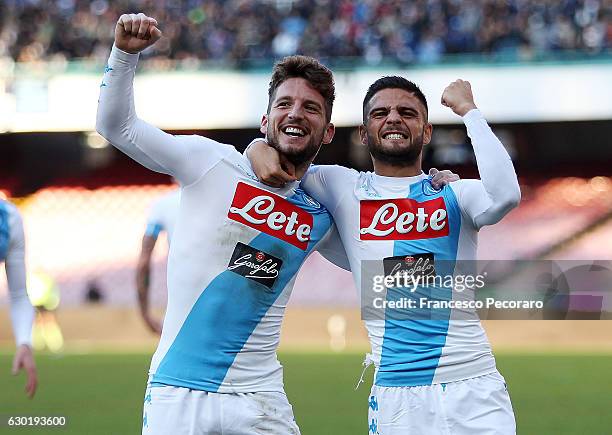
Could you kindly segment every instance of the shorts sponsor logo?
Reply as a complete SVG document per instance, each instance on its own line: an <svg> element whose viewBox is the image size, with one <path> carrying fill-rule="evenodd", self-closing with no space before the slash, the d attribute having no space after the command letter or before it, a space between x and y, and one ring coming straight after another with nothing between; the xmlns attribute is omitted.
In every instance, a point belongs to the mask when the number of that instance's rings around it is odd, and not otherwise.
<svg viewBox="0 0 612 435"><path fill-rule="evenodd" d="M448 215L444 199L440 197L428 201L420 202L410 199L376 200L361 200L360 205L360 240L412 240L436 238L449 235Z"/></svg>
<svg viewBox="0 0 612 435"><path fill-rule="evenodd" d="M307 212L278 195L239 181L231 206L228 212L228 218L290 243L305 251L309 241L313 223L313 216Z"/></svg>
<svg viewBox="0 0 612 435"><path fill-rule="evenodd" d="M238 242L228 265L229 270L248 279L258 282L271 289L279 274L280 269L283 261L263 251L259 251L248 245Z"/></svg>

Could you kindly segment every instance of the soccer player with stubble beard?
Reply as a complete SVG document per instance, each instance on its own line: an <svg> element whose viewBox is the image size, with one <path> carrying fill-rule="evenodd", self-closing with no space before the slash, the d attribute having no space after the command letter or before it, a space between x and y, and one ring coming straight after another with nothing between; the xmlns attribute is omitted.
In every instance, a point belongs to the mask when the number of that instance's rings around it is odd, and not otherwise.
<svg viewBox="0 0 612 435"><path fill-rule="evenodd" d="M281 179L293 176L300 179L304 189L331 212L347 254L357 288L364 290L362 275L374 264L387 275L387 265L398 266L415 262L429 265L434 274L453 276L460 261L476 259L477 235L480 228L497 222L520 202L520 189L511 159L475 105L470 84L460 79L452 83L443 91L441 102L462 118L473 146L481 179L456 181L435 190L421 168L423 149L431 140L432 126L428 121L427 99L415 84L401 77L393 76L380 78L370 86L363 102L363 123L360 127L361 142L369 148L375 172L360 172L340 166L293 166L262 140L252 143L246 153L260 179L275 184ZM468 435L491 434L510 435L516 432L514 415L504 379L498 371L485 333L475 313L460 313L454 309L433 311L423 310L402 316L395 310L385 307L380 318L364 318L373 351L365 359L375 364L376 372L368 404L368 429L370 434L393 435ZM416 292L445 301L466 298L451 287L421 287ZM386 299L398 297L396 289L389 289Z"/></svg>
<svg viewBox="0 0 612 435"><path fill-rule="evenodd" d="M347 263L340 244L333 236L334 225L327 210L303 192L296 181L278 189L271 189L258 181L247 159L234 148L197 135L177 136L165 133L137 117L134 104L133 78L140 52L162 37L156 20L143 14L121 15L116 25L115 40L101 86L96 127L99 133L117 148L149 169L174 176L181 186L180 204L168 260L168 302L159 345L151 363L143 413L143 434L162 434L220 433L229 434L298 434L299 430L284 391L282 369L276 355L284 312L299 268L309 254L315 250L325 253L326 247L335 246L332 251L340 254L337 261ZM321 145L331 141L335 130L330 120L335 91L331 72L314 59L301 56L284 58L275 66L270 84L268 111L262 118L261 129L278 138L278 146L287 158L300 165L313 159Z"/></svg>

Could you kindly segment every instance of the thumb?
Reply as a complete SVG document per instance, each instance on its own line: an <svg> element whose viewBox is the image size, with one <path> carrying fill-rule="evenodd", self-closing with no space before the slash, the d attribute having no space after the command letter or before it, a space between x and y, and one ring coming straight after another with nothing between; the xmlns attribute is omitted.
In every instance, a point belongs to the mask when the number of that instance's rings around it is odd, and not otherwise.
<svg viewBox="0 0 612 435"><path fill-rule="evenodd" d="M155 42L161 38L162 34L161 30L158 28L154 26L153 26L150 31L151 37L151 41L154 42Z"/></svg>
<svg viewBox="0 0 612 435"><path fill-rule="evenodd" d="M428 171L428 175L431 177L434 177L439 171L435 168L430 168L429 173Z"/></svg>

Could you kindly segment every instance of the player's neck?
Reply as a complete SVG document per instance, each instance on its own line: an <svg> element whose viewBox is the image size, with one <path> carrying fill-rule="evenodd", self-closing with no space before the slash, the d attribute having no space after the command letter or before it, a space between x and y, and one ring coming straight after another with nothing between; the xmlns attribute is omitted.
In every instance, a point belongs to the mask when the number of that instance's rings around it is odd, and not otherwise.
<svg viewBox="0 0 612 435"><path fill-rule="evenodd" d="M307 162L302 164L295 167L295 177L300 181L310 166L312 162L312 159Z"/></svg>
<svg viewBox="0 0 612 435"><path fill-rule="evenodd" d="M420 175L422 171L420 159L412 165L403 166L393 165L373 159L374 172L378 175L382 176L391 177L410 177Z"/></svg>
<svg viewBox="0 0 612 435"><path fill-rule="evenodd" d="M312 157L312 158L305 162L295 165L295 174L293 174L296 178L297 180L301 180L309 168L316 157L316 155Z"/></svg>

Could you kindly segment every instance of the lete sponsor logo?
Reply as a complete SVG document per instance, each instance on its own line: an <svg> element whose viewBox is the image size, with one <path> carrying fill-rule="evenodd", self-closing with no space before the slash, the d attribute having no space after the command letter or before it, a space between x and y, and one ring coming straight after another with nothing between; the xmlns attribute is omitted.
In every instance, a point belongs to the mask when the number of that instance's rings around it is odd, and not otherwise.
<svg viewBox="0 0 612 435"><path fill-rule="evenodd" d="M361 200L360 205L360 240L415 240L441 237L449 235L449 227L446 206L443 198L439 197L428 201L421 202L411 199L371 200Z"/></svg>
<svg viewBox="0 0 612 435"><path fill-rule="evenodd" d="M278 195L242 182L239 182L230 208L228 212L228 218L290 243L305 251L309 241L313 223L312 215Z"/></svg>

